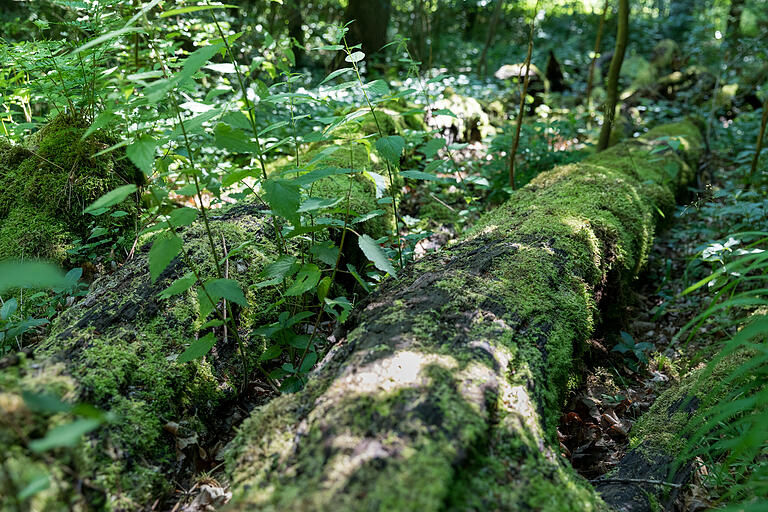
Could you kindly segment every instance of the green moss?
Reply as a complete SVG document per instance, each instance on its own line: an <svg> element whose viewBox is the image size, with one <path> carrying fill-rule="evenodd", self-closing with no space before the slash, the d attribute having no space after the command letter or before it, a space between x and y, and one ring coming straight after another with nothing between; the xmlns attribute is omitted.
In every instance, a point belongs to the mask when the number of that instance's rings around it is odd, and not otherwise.
<svg viewBox="0 0 768 512"><path fill-rule="evenodd" d="M75 238L87 238L92 227L100 226L124 229L133 224L130 216L118 220L105 216L97 218L82 214L82 210L100 196L111 190L127 183L136 181L135 171L126 160L116 160L113 156L92 157L115 142L104 135L95 134L80 140L88 124L76 116L60 115L27 140L24 148L3 143L0 147L0 220L3 226L0 230L0 259L15 257L39 257L52 259L61 263L67 259L67 251ZM121 208L130 212L136 211L135 206L126 201Z"/></svg>
<svg viewBox="0 0 768 512"><path fill-rule="evenodd" d="M589 159L542 174L501 207L483 217L461 243L419 261L396 282L390 282L370 301L360 322L303 393L271 402L243 424L227 459L235 493L233 510L325 509L458 510L476 509L599 510L606 508L585 480L577 476L557 454L556 428L563 397L574 378L578 359L599 320L598 301L620 301L620 289L632 281L648 255L658 213L672 206L674 195L689 175L686 163L669 149L655 153L661 135L695 132L682 124L679 130L657 131L642 139L626 142ZM697 133L683 147L694 158L701 148Z"/></svg>

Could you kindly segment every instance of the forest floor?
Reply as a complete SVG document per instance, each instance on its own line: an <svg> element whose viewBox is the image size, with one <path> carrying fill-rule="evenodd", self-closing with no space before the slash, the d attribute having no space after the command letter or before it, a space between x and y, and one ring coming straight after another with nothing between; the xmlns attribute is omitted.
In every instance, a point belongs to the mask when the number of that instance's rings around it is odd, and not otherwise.
<svg viewBox="0 0 768 512"><path fill-rule="evenodd" d="M627 307L614 314L618 319L608 321L596 338L590 341L590 349L585 358L582 385L571 393L564 408L558 431L562 453L582 476L593 482L614 468L630 448L632 425L647 411L662 392L675 385L690 371L703 366L723 339L734 333L713 323L683 332L687 325L706 308L711 298L706 292L683 294L684 290L708 274L712 269L702 256L703 251L714 255L719 248L712 240L729 237L734 225L714 214L726 206L723 191L732 190L735 181L721 178L733 174L734 164L721 156L708 153L701 162L700 174L708 175L712 167L720 178L692 192L687 204L679 205L657 235L644 271L636 282ZM691 484L676 504L679 510L697 511L712 508L718 492L704 483L708 467L699 458ZM617 350L632 343L646 347L641 357Z"/></svg>

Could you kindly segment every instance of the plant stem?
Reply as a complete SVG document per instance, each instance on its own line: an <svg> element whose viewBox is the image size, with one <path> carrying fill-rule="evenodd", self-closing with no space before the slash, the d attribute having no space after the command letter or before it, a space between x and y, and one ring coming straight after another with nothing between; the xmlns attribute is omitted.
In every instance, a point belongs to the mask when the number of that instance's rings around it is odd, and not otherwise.
<svg viewBox="0 0 768 512"><path fill-rule="evenodd" d="M765 133L768 122L768 96L763 104L762 111L763 109L762 116L761 125L757 139L755 153L752 160L749 176L749 181L748 186L753 186L756 173L760 157L762 150Z"/></svg>
<svg viewBox="0 0 768 512"><path fill-rule="evenodd" d="M607 84L606 99L603 124L601 129L598 146L598 152L608 148L618 99L618 88L619 76L625 53L628 40L629 24L629 0L619 0L618 21L616 43L613 58L612 58L607 79Z"/></svg>
<svg viewBox="0 0 768 512"><path fill-rule="evenodd" d="M535 22L538 11L539 0L537 0L534 10L533 17L530 24L530 28L527 52L523 73L524 75L516 128L509 159L509 185L514 191L516 187L515 172L515 158L519 144L519 140L522 126L524 120L525 104L529 82L529 71L532 53L535 27Z"/></svg>
<svg viewBox="0 0 768 512"><path fill-rule="evenodd" d="M604 4L603 11L600 20L597 33L593 52L593 56L590 65L586 90L586 101L587 113L589 116L592 89L593 85L594 72L602 38L605 21L609 7L609 0L606 0Z"/></svg>
<svg viewBox="0 0 768 512"><path fill-rule="evenodd" d="M396 197L396 184L390 163L388 159L384 158L390 182L390 189L392 200L393 215L395 226L395 235L400 266L402 269L404 265L403 261L401 242L399 232L399 228ZM375 110L366 91L356 62L351 62L364 97L368 107L371 113L378 131L380 138L384 137L383 131L377 118ZM344 36L344 45L346 54L351 56L351 52Z"/></svg>

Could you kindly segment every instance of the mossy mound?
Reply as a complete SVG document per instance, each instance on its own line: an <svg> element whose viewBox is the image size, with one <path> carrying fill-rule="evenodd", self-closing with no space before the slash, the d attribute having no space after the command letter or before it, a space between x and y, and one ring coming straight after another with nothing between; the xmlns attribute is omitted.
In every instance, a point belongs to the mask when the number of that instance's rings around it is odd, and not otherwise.
<svg viewBox="0 0 768 512"><path fill-rule="evenodd" d="M491 124L490 119L480 103L474 98L459 95L449 87L444 91L443 98L439 99L433 103L433 112L446 111L451 113L429 113L427 120L429 126L440 131L449 143L460 142L477 142L495 134L495 129Z"/></svg>
<svg viewBox="0 0 768 512"><path fill-rule="evenodd" d="M669 211L676 194L693 176L686 159L697 160L703 145L695 126L682 122L623 143L583 161L543 173L502 206L486 215L461 243L424 258L402 271L399 280L388 280L351 318L348 334L300 394L278 398L255 412L242 426L232 445L227 465L233 481L233 510L528 510L565 511L605 510L605 505L587 482L578 476L559 455L556 429L563 397L574 378L579 358L600 319L599 305L620 302L623 288L634 278L648 255L659 211ZM669 149L656 152L667 134L685 138L679 155Z"/></svg>
<svg viewBox="0 0 768 512"><path fill-rule="evenodd" d="M137 181L136 170L127 160L116 158L113 153L98 157L92 156L116 142L103 134L94 134L81 141L88 124L82 118L72 115L59 115L40 130L28 138L22 146L12 145L5 141L0 141L0 258L44 258L63 263L68 259L68 251L75 239L87 239L94 227L116 229L117 233L133 225L132 217L113 218L108 215L97 217L82 213L83 209L105 193L120 186ZM136 206L128 200L118 207L131 213L136 211Z"/></svg>
<svg viewBox="0 0 768 512"><path fill-rule="evenodd" d="M18 391L34 389L57 392L62 386L49 390L49 382L66 382L66 400L89 403L114 416L114 420L64 454L51 469L54 475L68 469L82 476L93 490L90 496L77 496L74 480L64 478L55 495L59 501L45 510L70 510L73 502L105 503L108 509L137 510L156 497L172 490L171 483L183 468L197 464L202 467L215 465L215 432L228 429L237 388L242 381L242 361L231 332L227 342L220 340L206 358L182 364L174 361L198 335L203 321L198 316L198 297L194 289L164 301L157 295L189 270L177 257L155 282L151 281L146 260L151 243L146 244L114 273L97 280L88 296L58 317L47 340L36 349L34 362L0 371L5 391L18 397ZM229 262L229 277L238 281L246 292L249 307L235 311L245 340L251 370L265 347L262 338L247 338L252 329L274 319L266 310L277 299L275 290L254 288L262 268L278 254L270 218L253 205L242 205L215 212L209 221L216 240L225 240L228 248L244 246ZM186 251L204 277L215 276L205 228L198 222L182 232ZM43 461L25 448L27 442L15 424L3 424L0 428L4 446L12 448L14 468ZM47 422L38 419L34 422L44 427L28 434L31 438L40 437ZM213 328L217 337L222 338L221 328ZM9 504L0 499L0 508ZM19 400L5 396L9 402Z"/></svg>

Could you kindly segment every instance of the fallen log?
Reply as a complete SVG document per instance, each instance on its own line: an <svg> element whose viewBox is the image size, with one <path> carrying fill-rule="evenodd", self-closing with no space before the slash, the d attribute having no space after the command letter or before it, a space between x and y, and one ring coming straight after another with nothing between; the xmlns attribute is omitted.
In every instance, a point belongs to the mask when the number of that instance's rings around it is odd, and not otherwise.
<svg viewBox="0 0 768 512"><path fill-rule="evenodd" d="M272 220L261 205L246 202L209 211L211 231L222 255L229 250L228 275L244 289L249 306L233 309L248 359L246 366L231 331L228 338L223 327L204 327L206 318L200 318L198 296L194 288L166 299L160 293L191 270L177 256L155 281L150 278L147 261L152 239L145 237L133 257L114 272L95 281L86 297L64 312L53 324L50 335L30 352L0 363L0 443L5 449L0 467L0 510L14 509L16 497L36 478L47 474L51 484L23 504L35 510L62 510L85 509L138 510L171 493L177 481L220 464L220 449L226 442L227 432L247 414L247 409L271 396L264 381L244 377L243 368L255 369L266 347L264 339L251 333L257 327L275 320L279 311L274 305L280 294L274 287L256 287L265 265L275 260L279 252ZM53 459L30 448L32 442L73 419L60 411L37 411L23 397L25 393L58 395L66 404L87 403L100 409L111 420L69 448L58 448ZM366 212L376 208L375 188L369 181L344 175L327 177L315 183L315 194L321 197L350 188L352 211ZM204 280L215 276L207 231L201 219L180 232L187 258L195 263ZM217 341L208 356L184 363L175 361L191 342L213 331ZM359 231L378 238L385 233L387 222L377 218L359 224ZM347 262L351 252L354 241L344 244L343 257ZM245 379L250 387L240 393ZM346 154L338 165L349 161Z"/></svg>
<svg viewBox="0 0 768 512"><path fill-rule="evenodd" d="M702 147L701 134L688 122L657 128L642 138L623 142L578 164L562 166L539 176L502 206L486 215L460 243L413 264L371 296L345 327L346 335L324 360L303 391L275 399L246 419L229 449L228 466L234 494L232 510L599 510L607 507L591 486L574 472L558 453L556 427L563 396L577 380L576 364L600 317L599 307L620 301L625 285L634 278L647 257L658 215L673 206L676 193L690 180ZM668 137L680 137L679 153L671 150Z"/></svg>

